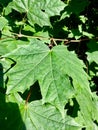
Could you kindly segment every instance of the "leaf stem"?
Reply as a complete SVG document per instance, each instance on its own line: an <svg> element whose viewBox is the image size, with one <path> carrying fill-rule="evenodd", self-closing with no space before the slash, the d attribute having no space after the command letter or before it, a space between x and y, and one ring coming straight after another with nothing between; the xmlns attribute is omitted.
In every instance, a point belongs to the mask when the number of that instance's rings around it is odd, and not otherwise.
<svg viewBox="0 0 98 130"><path fill-rule="evenodd" d="M30 88L30 90L26 99L25 104L27 104L29 100L32 93L32 88Z"/></svg>

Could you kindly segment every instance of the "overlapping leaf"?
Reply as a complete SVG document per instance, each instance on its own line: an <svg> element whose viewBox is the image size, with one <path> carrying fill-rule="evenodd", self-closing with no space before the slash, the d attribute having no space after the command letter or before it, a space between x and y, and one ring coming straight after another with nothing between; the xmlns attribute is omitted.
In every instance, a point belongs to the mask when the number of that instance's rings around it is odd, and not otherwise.
<svg viewBox="0 0 98 130"><path fill-rule="evenodd" d="M65 119L62 119L60 114L58 110L54 107L48 104L44 105L42 105L41 101L35 101L37 102L32 102L29 104L28 104L26 109L25 110L22 110L22 115L25 115L24 118L27 129L28 130L32 130L30 129L36 130L40 130L38 129L45 130L51 130L49 129L54 130L80 130L81 128L81 126L65 114L65 116L64 114ZM24 107L22 108L24 109Z"/></svg>
<svg viewBox="0 0 98 130"><path fill-rule="evenodd" d="M3 130L13 129L16 130L28 130L32 129L37 130L41 129L42 130L79 130L83 129L90 130L98 130L98 109L97 111L98 103L98 99L96 93L91 92L89 83L87 78L89 78L83 69L85 66L76 56L74 53L68 51L66 47L61 45L54 47L50 50L44 43L38 40L31 40L30 45L26 38L18 38L21 40L17 40L9 39L14 36L12 36L12 32L20 32L24 33L28 38L27 34L38 36L47 37L52 36L57 38L73 38L74 36L71 34L75 34L76 39L81 38L81 35L86 36L90 39L94 40L89 40L88 44L87 59L90 66L87 68L90 73L90 76L97 76L98 72L98 57L98 44L94 38L97 34L98 29L97 26L97 0L92 1L86 0L67 0L63 2L59 0L8 0L0 0L0 37L1 35L0 44L0 129ZM27 92L31 85L35 87L37 85L33 83L37 81L41 91L41 95L42 101L35 101L31 99L32 95L36 95L35 90L31 95L29 102L31 103L27 103L29 96L23 96L25 95L24 91ZM53 28L49 30L51 28L43 27L42 26L51 26L50 21L50 17L53 16L61 15L61 21L59 21L54 17L51 18ZM72 29L79 30L81 34L75 32L69 33ZM95 87L97 83L93 82L92 90L96 92ZM74 49L76 49L78 45L74 44L70 44L70 48L75 47ZM32 29L32 25L37 24L42 27L40 28L35 25ZM79 52L81 47L85 50L84 45L79 46ZM64 35L62 35L62 28L65 29ZM81 124L82 128L75 122L76 121ZM8 94L8 95L4 93L6 88ZM25 104L22 98L26 99L27 99ZM17 19L17 13L20 16ZM83 43L85 42L85 38L83 38ZM5 103L5 97L8 100ZM70 103L66 104L69 100L70 99ZM69 114L72 118L67 116ZM48 31L49 35L45 32ZM19 94L23 97L20 98ZM63 110L65 105L65 111ZM26 41L21 41L24 39ZM46 44L48 42L45 40ZM22 92L21 94L19 93L17 92ZM40 99L36 96L38 100ZM59 32L59 36L57 32ZM10 37L6 39L6 37ZM30 102L31 100L34 102Z"/></svg>
<svg viewBox="0 0 98 130"><path fill-rule="evenodd" d="M14 59L17 63L9 72L8 74L9 80L8 84L7 93L12 93L18 91L22 92L26 90L28 88L37 80L38 80L41 88L42 98L43 96L43 102L49 102L53 104L63 113L63 109L67 99L71 98L74 93L73 88L70 83L69 77L71 77L72 78L74 87L77 94L77 99L81 105L83 105L83 101L87 99L88 104L92 105L92 102L90 92L88 85L88 78L86 74L83 69L84 65L82 62L77 59L76 55L69 52L65 46L59 46L55 47L51 50L45 45L41 41L35 40L31 40L31 44L23 46L10 53L4 56ZM83 100L79 101L82 93L83 94L85 95L85 92L88 93L88 97L84 96ZM87 111L92 111L92 107L90 108L87 107ZM86 109L82 110L85 111L85 110Z"/></svg>
<svg viewBox="0 0 98 130"><path fill-rule="evenodd" d="M41 26L47 25L49 26L50 24L49 16L50 18L50 16L59 15L61 10L63 10L65 6L65 4L59 0L52 0L54 1L49 0L45 0L41 1L37 0L12 0L14 1L10 4L8 5L10 6L16 10L20 12L28 13L27 14L27 16L30 23L33 24L37 23L38 24Z"/></svg>
<svg viewBox="0 0 98 130"><path fill-rule="evenodd" d="M30 103L26 104L25 103L21 98L18 93L14 93L10 95L7 95L6 98L6 103L5 100L0 98L0 109L1 107L0 116L0 126L2 130L8 129L12 129L12 126L14 130L34 130L54 130L81 130L81 128L82 126L75 121L75 120L68 116L67 115L65 111L64 114L64 120L61 116L60 112L53 106L49 104L42 105L42 101L34 101ZM3 99L3 97L0 93L0 97L2 97ZM13 119L13 115L15 116Z"/></svg>

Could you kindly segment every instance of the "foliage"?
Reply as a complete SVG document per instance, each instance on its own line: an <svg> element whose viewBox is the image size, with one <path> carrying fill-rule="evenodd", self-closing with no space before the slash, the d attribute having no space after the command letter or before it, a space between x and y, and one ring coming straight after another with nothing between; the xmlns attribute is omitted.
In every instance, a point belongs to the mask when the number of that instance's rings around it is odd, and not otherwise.
<svg viewBox="0 0 98 130"><path fill-rule="evenodd" d="M97 35L98 31L98 17L97 0L84 0L41 0L11 0L3 1L5 0L0 0L0 130L9 130L13 128L15 130L98 130L98 87L98 57L97 59L98 51L98 39Z"/></svg>

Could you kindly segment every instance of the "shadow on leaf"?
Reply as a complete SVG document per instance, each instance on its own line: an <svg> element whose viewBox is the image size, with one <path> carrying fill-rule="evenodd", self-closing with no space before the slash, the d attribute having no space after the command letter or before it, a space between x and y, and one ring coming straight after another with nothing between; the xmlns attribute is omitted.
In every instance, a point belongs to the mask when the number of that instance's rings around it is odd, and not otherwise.
<svg viewBox="0 0 98 130"><path fill-rule="evenodd" d="M1 63L0 65L0 130L12 130L10 129L17 130L26 130L25 124L24 123L21 117L21 116L18 104L17 103L7 102L5 100L5 95L6 97L4 86L3 71L3 67Z"/></svg>

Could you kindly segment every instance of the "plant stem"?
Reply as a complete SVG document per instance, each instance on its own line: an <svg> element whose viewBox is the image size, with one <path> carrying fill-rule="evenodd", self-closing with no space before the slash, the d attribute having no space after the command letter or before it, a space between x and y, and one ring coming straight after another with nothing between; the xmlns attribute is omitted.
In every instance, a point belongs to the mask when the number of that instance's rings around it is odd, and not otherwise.
<svg viewBox="0 0 98 130"><path fill-rule="evenodd" d="M62 42L63 41L65 45L69 43L79 43L83 41L87 41L91 39L87 38L86 38L78 40L75 40L71 39L73 40L66 39L52 38L48 37L36 36L32 36L26 35L19 33L20 34L14 33L12 33L12 35L17 36L19 38L23 37L27 38L31 38L43 40L50 40L55 41L56 44L56 41L61 41ZM98 40L98 37L94 37L96 38L91 38L97 40ZM11 37L10 35L10 38L13 38L13 36ZM9 36L8 35L8 37L9 37ZM1 38L1 40L2 40L2 39Z"/></svg>

